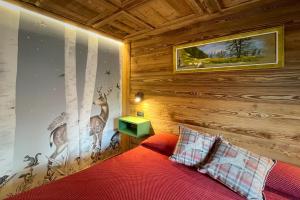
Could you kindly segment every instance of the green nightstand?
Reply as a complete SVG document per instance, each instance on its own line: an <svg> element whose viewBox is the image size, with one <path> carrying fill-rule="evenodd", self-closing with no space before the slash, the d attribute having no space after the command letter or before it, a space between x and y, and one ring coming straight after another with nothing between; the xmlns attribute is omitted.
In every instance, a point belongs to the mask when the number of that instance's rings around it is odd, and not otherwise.
<svg viewBox="0 0 300 200"><path fill-rule="evenodd" d="M150 121L142 117L141 117L125 116L127 117L123 117L119 118L119 130L120 132L128 135L133 137L140 138L150 134Z"/></svg>
<svg viewBox="0 0 300 200"><path fill-rule="evenodd" d="M125 139L125 145L124 150L128 150L133 148L137 146L150 135L150 121L142 117L138 117L126 116L128 117L123 117L119 118L119 132L128 136L127 139L123 138L121 139Z"/></svg>

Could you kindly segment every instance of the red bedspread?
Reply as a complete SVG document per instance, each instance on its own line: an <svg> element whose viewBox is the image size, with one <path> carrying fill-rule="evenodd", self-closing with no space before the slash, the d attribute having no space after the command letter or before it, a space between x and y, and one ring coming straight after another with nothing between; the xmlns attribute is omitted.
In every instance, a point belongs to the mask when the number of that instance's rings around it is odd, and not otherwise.
<svg viewBox="0 0 300 200"><path fill-rule="evenodd" d="M228 189L224 186L205 175L200 174L195 170L182 165L176 164L168 160L167 156L160 154L145 147L140 146L121 155L82 171L49 184L34 189L16 196L10 199L87 199L100 199L107 200L111 199L116 200L124 199L129 200L153 200L157 199L170 200L186 200L184 199L210 200L223 199L221 200L243 199L242 197ZM281 200L284 199L292 199L269 191L265 191L267 199Z"/></svg>

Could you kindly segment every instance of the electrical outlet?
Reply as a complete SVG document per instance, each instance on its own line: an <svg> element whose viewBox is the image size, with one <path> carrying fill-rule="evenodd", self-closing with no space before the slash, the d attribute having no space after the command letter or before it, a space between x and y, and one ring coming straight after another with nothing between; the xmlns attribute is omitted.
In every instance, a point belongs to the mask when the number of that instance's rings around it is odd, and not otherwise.
<svg viewBox="0 0 300 200"><path fill-rule="evenodd" d="M144 112L138 111L137 114L137 116L142 117L144 117Z"/></svg>

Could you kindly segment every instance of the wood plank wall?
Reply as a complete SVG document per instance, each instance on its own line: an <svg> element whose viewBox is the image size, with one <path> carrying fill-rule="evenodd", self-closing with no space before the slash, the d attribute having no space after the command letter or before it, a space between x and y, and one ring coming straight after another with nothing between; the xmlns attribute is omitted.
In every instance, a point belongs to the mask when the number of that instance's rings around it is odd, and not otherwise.
<svg viewBox="0 0 300 200"><path fill-rule="evenodd" d="M286 1L278 1L246 11L242 11L223 17L162 34L131 42L130 91L130 101L128 106L129 114L135 115L137 111L144 111L145 117L150 119L155 133L164 132L178 132L178 122L209 131L215 134L222 134L232 142L238 145L249 149L260 154L276 159L295 164L300 166L300 2L296 0L288 0ZM285 30L285 67L281 69L256 70L187 74L172 74L172 46L184 43L191 42L270 27L284 24ZM136 91L144 91L145 99L141 104L135 104L133 98Z"/></svg>

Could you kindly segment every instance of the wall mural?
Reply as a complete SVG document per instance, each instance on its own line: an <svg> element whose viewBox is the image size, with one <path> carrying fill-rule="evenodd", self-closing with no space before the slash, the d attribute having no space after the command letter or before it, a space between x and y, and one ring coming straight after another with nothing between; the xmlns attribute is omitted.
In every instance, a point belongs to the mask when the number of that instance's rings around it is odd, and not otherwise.
<svg viewBox="0 0 300 200"><path fill-rule="evenodd" d="M115 124L116 119L121 115L120 84L120 43L80 31L48 19L17 11L13 11L0 7L0 106L0 200L5 198L47 183L73 173L120 152L120 137Z"/></svg>

